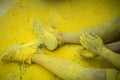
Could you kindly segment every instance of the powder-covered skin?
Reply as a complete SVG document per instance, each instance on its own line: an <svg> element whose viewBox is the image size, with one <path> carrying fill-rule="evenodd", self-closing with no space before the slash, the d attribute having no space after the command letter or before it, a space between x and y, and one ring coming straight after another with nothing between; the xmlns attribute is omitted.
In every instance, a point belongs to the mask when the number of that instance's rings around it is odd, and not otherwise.
<svg viewBox="0 0 120 80"><path fill-rule="evenodd" d="M88 33L84 33L80 36L81 42L81 44L86 48L93 53L93 54L102 56L103 57L107 60L113 64L119 69L120 69L120 54L118 54L112 51L105 47L105 46L102 40L98 35L93 35L95 34L92 35Z"/></svg>
<svg viewBox="0 0 120 80"><path fill-rule="evenodd" d="M35 20L33 25L33 29L36 37L39 39L41 39L41 40L45 46L48 50L53 50L57 48L59 43L58 38L56 37L59 36L56 30L54 28L53 30L51 26L48 26L44 24L38 20ZM55 36L56 34L57 36Z"/></svg>
<svg viewBox="0 0 120 80"><path fill-rule="evenodd" d="M106 75L107 69L99 69L89 68L85 68L81 65L75 62L67 60L62 59L49 56L42 54L36 54L35 56L34 54L32 61L40 65L41 65L55 74L61 78L61 79L66 80L97 80L95 79L100 80L106 80Z"/></svg>
<svg viewBox="0 0 120 80"><path fill-rule="evenodd" d="M57 27L59 31L66 32L70 32L83 29L88 27L94 25L105 22L119 16L120 10L119 1L113 0L83 0L85 1L79 0L66 0L65 2L62 0L62 2L53 2L49 2L41 0L20 0L20 2L18 3L4 15L0 18L0 52L11 46L19 44L24 44L37 38L34 34L32 26L33 26L33 22L37 19L48 25ZM83 58L79 55L79 48L81 48L81 45L68 44L59 48L55 51L51 52L45 49L45 54L52 56L77 62L85 67L90 67L101 68L99 67L106 68L113 68L115 67L103 58L101 57L97 57L93 59L87 60ZM22 79L25 80L56 80L56 75L52 74L52 73L41 66L40 65L32 64L31 66L27 67ZM16 80L20 79L20 67L17 63L11 62L13 63L5 63L0 60L0 80Z"/></svg>
<svg viewBox="0 0 120 80"><path fill-rule="evenodd" d="M42 54L40 53L44 53L42 51L40 52L41 51L38 52L38 46L42 43L40 41L36 40L22 45L12 46L2 52L3 55L0 57L2 57L2 61L7 62L13 62L11 61L22 63L24 64L25 63L31 64L32 63L31 60L32 56L37 53L38 53Z"/></svg>

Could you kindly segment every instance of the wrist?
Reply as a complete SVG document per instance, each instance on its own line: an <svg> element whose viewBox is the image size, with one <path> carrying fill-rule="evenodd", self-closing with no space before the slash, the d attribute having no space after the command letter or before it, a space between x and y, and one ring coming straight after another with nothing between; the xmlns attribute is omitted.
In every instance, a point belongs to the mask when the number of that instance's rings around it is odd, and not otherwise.
<svg viewBox="0 0 120 80"><path fill-rule="evenodd" d="M105 51L106 51L106 47L105 46L101 46L101 47L97 49L97 54L100 55Z"/></svg>

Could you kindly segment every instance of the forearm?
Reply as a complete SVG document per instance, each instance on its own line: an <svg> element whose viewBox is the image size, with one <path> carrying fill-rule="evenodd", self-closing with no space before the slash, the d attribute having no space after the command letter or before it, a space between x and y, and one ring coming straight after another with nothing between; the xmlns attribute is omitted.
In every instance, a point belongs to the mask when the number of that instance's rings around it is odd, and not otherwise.
<svg viewBox="0 0 120 80"><path fill-rule="evenodd" d="M120 55L115 53L114 52L110 50L105 47L101 47L103 48L99 49L98 54L106 59L114 65L120 69Z"/></svg>
<svg viewBox="0 0 120 80"><path fill-rule="evenodd" d="M120 31L119 33L120 29L119 31L120 23L120 17L118 18L117 18L113 20L109 21L105 23L104 23L94 26L81 30L80 30L73 32L67 32L61 33L63 37L64 42L67 43L79 43L79 38L81 34L86 32L89 33L94 33L99 36L103 39L104 43L107 43L115 41L117 38L118 40L119 35L120 37Z"/></svg>

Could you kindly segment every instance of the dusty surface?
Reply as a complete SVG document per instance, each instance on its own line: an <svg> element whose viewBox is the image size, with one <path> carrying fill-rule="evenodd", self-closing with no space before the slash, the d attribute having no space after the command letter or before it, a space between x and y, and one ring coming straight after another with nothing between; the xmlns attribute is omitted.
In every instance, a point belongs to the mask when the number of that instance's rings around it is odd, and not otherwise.
<svg viewBox="0 0 120 80"><path fill-rule="evenodd" d="M119 4L120 2L116 0L64 0L66 1L61 0L57 1L58 0L20 0L20 2L15 5L14 8L10 9L5 15L0 18L0 51L2 51L7 48L13 45L22 44L36 39L32 29L33 21L37 19L48 25L57 27L60 31L68 32L73 31L80 29L81 29L94 25L101 23L114 18L120 15L120 8ZM22 65L17 63L11 62L13 63L5 63L0 61L0 80L56 80L59 78L41 66L39 65L33 64L29 66L27 65ZM89 67L104 68L102 67L109 68L113 68L113 66L101 57L93 58L95 59L86 60L80 57L79 55L79 51L80 45L67 44L56 50L52 52L45 50L45 53L48 55L60 58L74 61L79 63L85 67Z"/></svg>

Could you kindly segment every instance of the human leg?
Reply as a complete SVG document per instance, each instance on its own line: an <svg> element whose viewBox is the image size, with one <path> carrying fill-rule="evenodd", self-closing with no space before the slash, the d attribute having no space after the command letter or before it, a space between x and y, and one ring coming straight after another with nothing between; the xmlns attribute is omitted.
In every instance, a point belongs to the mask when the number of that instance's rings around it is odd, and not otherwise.
<svg viewBox="0 0 120 80"><path fill-rule="evenodd" d="M43 53L43 49L41 48L42 46L41 42L40 42L37 40L33 41L32 41L25 44L13 46L10 47L1 52L2 55L0 57L2 60L2 61L6 62L10 62L15 61L22 63L26 63L31 64L31 59L34 53L35 55L36 51L38 53Z"/></svg>
<svg viewBox="0 0 120 80"><path fill-rule="evenodd" d="M79 64L72 61L65 60L57 58L52 57L42 54L37 54L33 56L32 61L37 64L41 64L40 65L45 67L45 68L49 70L61 78L65 80L106 80L106 71L108 70L104 69L100 69L88 68L84 68Z"/></svg>
<svg viewBox="0 0 120 80"><path fill-rule="evenodd" d="M61 35L62 34L58 31L59 30L54 27L50 27L37 20L35 22L34 20L33 29L33 30L37 38L41 40L47 49L52 50L56 49L57 47L63 44L63 40Z"/></svg>
<svg viewBox="0 0 120 80"><path fill-rule="evenodd" d="M42 23L38 21L37 20L37 24L35 21L33 28L35 33L37 37L38 38L42 38L43 41L45 46L48 48L46 49L52 50L56 49L58 46L63 44L64 43L75 43L80 44L79 39L80 41L79 37L81 34L86 32L91 34L93 33L99 36L103 39L104 43L108 43L113 42L117 40L118 40L118 39L120 35L120 28L119 30L120 24L120 17L119 17L115 19L101 24L87 28L85 29L72 32L60 32L56 29L45 25Z"/></svg>
<svg viewBox="0 0 120 80"><path fill-rule="evenodd" d="M37 64L41 64L39 65L43 66L61 78L67 80L106 80L106 77L107 69L100 69L88 68L84 68L79 64L72 61L65 60L56 58L42 54L43 52L43 50L40 44L41 43L34 43L34 45L32 41L32 44L30 43L23 45L21 45L21 46L17 48L17 47L13 49L14 48L9 49L5 51L3 57L2 55L2 59L5 63L6 62L14 61L27 63L31 64L31 62L33 62Z"/></svg>
<svg viewBox="0 0 120 80"><path fill-rule="evenodd" d="M80 30L72 32L63 32L61 33L64 41L66 43L79 43L79 39L80 41L79 37L81 34L86 32L92 34L93 33L97 35L103 39L104 43L114 42L115 41L119 39L120 35L120 27L119 29L120 25L120 17L117 18L112 20L104 23L102 23L98 25L93 26Z"/></svg>
<svg viewBox="0 0 120 80"><path fill-rule="evenodd" d="M97 80L95 79L100 80L105 80L106 76L106 70L102 69L92 69L92 68L90 69L84 68L79 64L72 61L65 60L56 58L42 54L35 53L32 58L30 58L28 57L32 55L30 54L25 58L23 58L19 59L20 55L22 56L20 57L24 56L24 54L28 55L26 54L28 53L21 54L23 53L18 53L18 55L15 55L16 53L14 55L9 53L10 54L6 56L10 58L9 59L4 56L2 58L3 61L7 61L8 62L13 61L17 62L15 61L20 62L27 62L25 61L29 59L29 61L33 62L40 65L44 67L58 76L63 79L68 80ZM13 57L10 56L15 56ZM100 79L97 79L98 78Z"/></svg>

